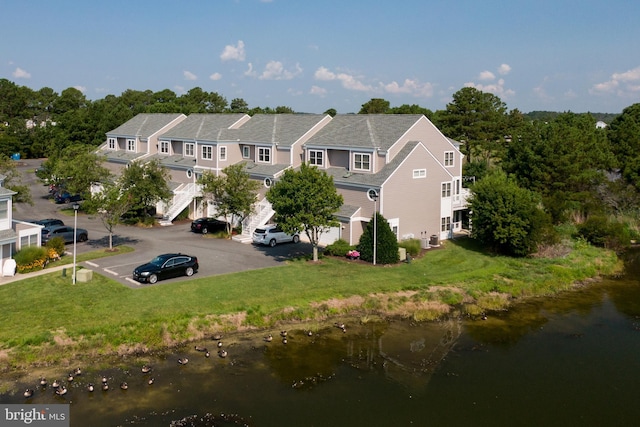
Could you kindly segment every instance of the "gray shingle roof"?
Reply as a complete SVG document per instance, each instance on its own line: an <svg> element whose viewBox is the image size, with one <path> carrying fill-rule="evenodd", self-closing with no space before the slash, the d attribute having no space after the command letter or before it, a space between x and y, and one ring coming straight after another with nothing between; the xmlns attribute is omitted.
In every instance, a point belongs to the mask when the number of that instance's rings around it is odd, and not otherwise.
<svg viewBox="0 0 640 427"><path fill-rule="evenodd" d="M191 114L183 121L160 136L161 139L170 139L188 141L198 141L202 140L209 141L218 141L221 130L229 127L245 116L245 114L239 113L234 114Z"/></svg>
<svg viewBox="0 0 640 427"><path fill-rule="evenodd" d="M332 176L335 184L380 187L407 157L413 149L417 146L418 142L414 141L410 141L399 151L397 155L378 172L374 174L366 173L349 172L346 168L339 168L335 167L326 169L327 174Z"/></svg>
<svg viewBox="0 0 640 427"><path fill-rule="evenodd" d="M107 133L107 136L138 137L145 139L152 135L182 115L181 113L144 113L137 115L117 128Z"/></svg>
<svg viewBox="0 0 640 427"><path fill-rule="evenodd" d="M278 175L288 168L288 165L284 164L270 164L256 163L252 161L245 161L244 168L246 172L253 176L264 177L274 177Z"/></svg>
<svg viewBox="0 0 640 427"><path fill-rule="evenodd" d="M297 141L306 133L326 117L326 115L316 114L257 114L237 129L226 129L222 131L219 140L260 143L277 143L281 146L290 146Z"/></svg>
<svg viewBox="0 0 640 427"><path fill-rule="evenodd" d="M307 141L306 146L324 146L329 147L382 149L387 150L422 117L422 115L382 114L370 115L364 114L350 115L337 115L317 133Z"/></svg>

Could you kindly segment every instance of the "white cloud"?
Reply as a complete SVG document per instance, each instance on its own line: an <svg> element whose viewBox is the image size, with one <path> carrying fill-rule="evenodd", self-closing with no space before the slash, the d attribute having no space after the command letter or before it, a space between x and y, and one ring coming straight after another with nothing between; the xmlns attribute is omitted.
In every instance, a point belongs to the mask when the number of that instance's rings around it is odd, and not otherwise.
<svg viewBox="0 0 640 427"><path fill-rule="evenodd" d="M241 40L239 40L236 46L230 45L226 45L220 57L222 61L234 60L239 61L244 61L245 57L244 42Z"/></svg>
<svg viewBox="0 0 640 427"><path fill-rule="evenodd" d="M636 94L640 91L640 66L622 73L614 73L608 81L595 84L589 89L589 93L597 95L610 94L615 94L619 96L628 96Z"/></svg>
<svg viewBox="0 0 640 427"><path fill-rule="evenodd" d="M265 70L263 72L259 77L259 79L264 80L290 80L294 78L298 75L302 73L302 68L297 63L294 70L286 70L281 62L272 60L265 66Z"/></svg>
<svg viewBox="0 0 640 427"><path fill-rule="evenodd" d="M323 97L324 96L327 94L327 90L318 86L313 85L310 90L309 92L311 95L315 95Z"/></svg>
<svg viewBox="0 0 640 427"><path fill-rule="evenodd" d="M484 81L488 81L493 80L495 79L495 75L490 71L483 71L479 74L478 78L479 80Z"/></svg>
<svg viewBox="0 0 640 427"><path fill-rule="evenodd" d="M31 78L31 74L28 72L18 67L12 74L14 78L22 78L27 79Z"/></svg>
<svg viewBox="0 0 640 427"><path fill-rule="evenodd" d="M73 87L83 93L86 93L86 88L85 86L81 86L77 85Z"/></svg>
<svg viewBox="0 0 640 427"><path fill-rule="evenodd" d="M191 72L186 70L183 73L185 80L187 80L192 81L197 80L197 76Z"/></svg>
<svg viewBox="0 0 640 427"><path fill-rule="evenodd" d="M336 76L335 74L324 67L320 67L315 73L314 76L316 80L320 80L327 81L333 80L337 77Z"/></svg>
<svg viewBox="0 0 640 427"><path fill-rule="evenodd" d="M256 76L256 72L253 69L253 65L249 61L248 65L248 69L244 73L245 76L254 77Z"/></svg>
<svg viewBox="0 0 640 427"><path fill-rule="evenodd" d="M374 89L372 86L366 85L354 76L346 73L334 73L324 67L320 67L314 74L314 77L318 80L327 81L331 81L336 80L340 81L343 87L350 90L363 91L373 91Z"/></svg>
<svg viewBox="0 0 640 427"><path fill-rule="evenodd" d="M186 93L185 87L184 86L177 85L173 87L178 94L182 94Z"/></svg>
<svg viewBox="0 0 640 427"><path fill-rule="evenodd" d="M389 93L398 94L410 94L416 97L429 97L433 96L433 85L430 83L422 83L417 80L405 79L402 85L400 85L394 81L388 84L383 85L384 90Z"/></svg>
<svg viewBox="0 0 640 427"><path fill-rule="evenodd" d="M501 75L508 75L511 70L511 66L510 66L507 64L501 64L499 68L498 66L498 73Z"/></svg>
<svg viewBox="0 0 640 427"><path fill-rule="evenodd" d="M495 83L486 85L469 82L464 84L465 87L472 87L481 91L491 93L499 97L503 100L515 94L514 90L504 88L504 79L500 79Z"/></svg>
<svg viewBox="0 0 640 427"><path fill-rule="evenodd" d="M216 72L212 74L209 77L210 80L217 81L222 79L222 75L220 73Z"/></svg>

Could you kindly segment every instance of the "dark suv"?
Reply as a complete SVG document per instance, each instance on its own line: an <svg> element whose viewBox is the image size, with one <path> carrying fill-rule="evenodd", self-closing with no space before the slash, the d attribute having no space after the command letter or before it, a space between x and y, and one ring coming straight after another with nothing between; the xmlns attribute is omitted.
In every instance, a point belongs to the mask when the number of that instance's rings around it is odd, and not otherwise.
<svg viewBox="0 0 640 427"><path fill-rule="evenodd" d="M39 225L40 225L46 228L48 227L60 225L65 225L63 221L58 219L50 218L46 219L28 221L30 222Z"/></svg>

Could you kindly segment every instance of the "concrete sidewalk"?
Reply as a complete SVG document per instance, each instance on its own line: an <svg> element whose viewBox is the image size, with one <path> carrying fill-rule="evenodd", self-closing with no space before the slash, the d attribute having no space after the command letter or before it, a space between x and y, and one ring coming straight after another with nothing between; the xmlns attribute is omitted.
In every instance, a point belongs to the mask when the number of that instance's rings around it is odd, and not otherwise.
<svg viewBox="0 0 640 427"><path fill-rule="evenodd" d="M0 285L4 285L10 283L26 279L60 271L64 269L68 270L68 274L70 281L72 278L72 273L73 265L61 265L63 266L58 266L28 273L17 273L13 276L6 276L0 277ZM76 264L76 269L78 266Z"/></svg>

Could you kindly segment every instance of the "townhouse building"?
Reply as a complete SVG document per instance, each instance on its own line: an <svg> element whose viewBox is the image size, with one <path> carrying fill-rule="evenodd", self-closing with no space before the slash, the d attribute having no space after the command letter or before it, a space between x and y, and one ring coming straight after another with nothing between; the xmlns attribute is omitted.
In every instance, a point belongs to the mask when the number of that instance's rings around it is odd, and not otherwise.
<svg viewBox="0 0 640 427"><path fill-rule="evenodd" d="M336 215L341 224L323 234L322 244L328 244L339 238L356 244L376 209L385 217L399 240L411 238L445 240L462 229L466 212L467 190L462 187L462 156L458 143L446 137L423 115L372 115L262 114L251 116L244 114L195 114L189 115L141 114L107 134L107 140L99 150L116 170L133 161L148 161L156 159L169 170L173 198L168 204L157 207L167 225L186 208L190 217L217 216L203 199L196 180L206 171L219 175L229 165L242 163L250 177L262 183L254 214L244 222L242 235L249 237L255 228L270 221L274 213L265 197L267 190L289 168L297 168L303 162L316 166L332 176L337 190L344 198L344 204Z"/></svg>

